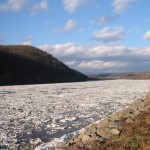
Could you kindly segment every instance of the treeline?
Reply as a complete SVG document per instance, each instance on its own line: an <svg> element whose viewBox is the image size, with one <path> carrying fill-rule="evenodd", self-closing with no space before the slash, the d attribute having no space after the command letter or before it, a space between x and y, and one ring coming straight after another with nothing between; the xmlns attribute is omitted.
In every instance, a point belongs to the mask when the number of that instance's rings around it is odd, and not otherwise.
<svg viewBox="0 0 150 150"><path fill-rule="evenodd" d="M33 47L29 46L21 46L17 45L19 46L0 46L0 85L7 85L28 84L33 84L52 83L71 82L75 82L84 81L88 80L88 77L76 71L71 69L55 58L51 55L45 52Z"/></svg>

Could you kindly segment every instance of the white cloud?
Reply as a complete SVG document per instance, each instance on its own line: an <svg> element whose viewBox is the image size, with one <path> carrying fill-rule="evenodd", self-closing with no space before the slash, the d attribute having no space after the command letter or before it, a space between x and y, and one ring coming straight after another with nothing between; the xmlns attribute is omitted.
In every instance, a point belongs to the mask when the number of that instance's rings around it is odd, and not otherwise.
<svg viewBox="0 0 150 150"><path fill-rule="evenodd" d="M84 62L86 61L81 62L78 66L79 68L90 69L100 69L98 70L105 69L110 69L114 68L123 67L127 65L127 64L122 62L116 61L105 61L93 60L95 61Z"/></svg>
<svg viewBox="0 0 150 150"><path fill-rule="evenodd" d="M75 12L77 9L83 6L85 7L85 6L89 5L89 6L96 0L62 0L64 7L65 10L71 13Z"/></svg>
<svg viewBox="0 0 150 150"><path fill-rule="evenodd" d="M77 47L75 44L71 43L66 43L68 44L57 44L53 46L51 45L45 45L39 46L40 49L51 52L53 55L60 58L61 57L66 57L74 55L74 56L81 51L82 51L82 48L81 47Z"/></svg>
<svg viewBox="0 0 150 150"><path fill-rule="evenodd" d="M114 7L114 12L118 14L122 14L126 9L130 7L130 5L136 0L114 0L112 4Z"/></svg>
<svg viewBox="0 0 150 150"><path fill-rule="evenodd" d="M87 0L63 0L64 7L67 11L72 12L73 12L79 7L83 4L85 4L83 3Z"/></svg>
<svg viewBox="0 0 150 150"><path fill-rule="evenodd" d="M16 12L20 11L24 6L25 8L25 6L27 2L27 0L5 0L5 2L1 3L0 4L0 11L9 11Z"/></svg>
<svg viewBox="0 0 150 150"><path fill-rule="evenodd" d="M136 55L141 56L145 56L150 57L150 47L146 47L142 49L140 49L140 48L136 50Z"/></svg>
<svg viewBox="0 0 150 150"><path fill-rule="evenodd" d="M143 37L145 39L150 39L150 30L146 32Z"/></svg>
<svg viewBox="0 0 150 150"><path fill-rule="evenodd" d="M37 14L41 11L46 10L48 8L48 4L47 0L40 0L40 2L31 3L33 2L29 0L4 0L6 1L2 3L1 1L0 6L0 11L3 12L11 11L14 12L18 12L24 8L27 8L25 9L30 10L31 15L33 16ZM28 9L29 8L31 9Z"/></svg>
<svg viewBox="0 0 150 150"><path fill-rule="evenodd" d="M74 60L78 59L79 60L84 60L82 59L90 60L110 58L111 59L115 58L120 59L123 57L127 58L132 59L145 56L150 57L150 47L140 48L135 48L123 46L117 46L101 45L97 45L89 47L85 46L78 46L73 43L66 43L66 44L46 45L42 45L38 47L41 49L47 51L51 53L56 57L63 59L69 58L70 60Z"/></svg>
<svg viewBox="0 0 150 150"><path fill-rule="evenodd" d="M103 42L110 42L119 41L126 36L124 36L124 31L122 27L114 27L112 28L106 27L98 31L93 32L93 36L94 38L99 40Z"/></svg>
<svg viewBox="0 0 150 150"><path fill-rule="evenodd" d="M32 36L28 36L26 40L21 44L24 45L32 45L32 38L33 40Z"/></svg>
<svg viewBox="0 0 150 150"><path fill-rule="evenodd" d="M126 52L129 52L128 48L123 46L108 46L102 45L98 45L93 47L86 53L86 56L93 58L100 57L98 58L107 57L117 57L121 56L126 55Z"/></svg>
<svg viewBox="0 0 150 150"><path fill-rule="evenodd" d="M115 16L109 16L108 15L95 19L91 20L90 23L95 24L102 24L107 23L112 21L117 17Z"/></svg>
<svg viewBox="0 0 150 150"><path fill-rule="evenodd" d="M77 27L77 23L73 20L72 19L68 20L65 26L64 30L65 32L69 32L73 30Z"/></svg>
<svg viewBox="0 0 150 150"><path fill-rule="evenodd" d="M76 69L84 73L94 73L107 72L111 70L112 72L117 70L118 71L127 71L131 72L136 71L149 71L145 69L147 69L148 64L144 62L149 62L150 58L150 47L140 48L135 48L123 46L119 46L101 45L97 45L89 47L87 46L79 46L73 43L66 43L66 44L46 45L41 45L39 48L49 52L50 53L68 65L72 68Z"/></svg>
<svg viewBox="0 0 150 150"><path fill-rule="evenodd" d="M64 63L70 66L72 66L76 64L78 62L74 60L71 61L65 61Z"/></svg>
<svg viewBox="0 0 150 150"><path fill-rule="evenodd" d="M64 27L61 29L56 29L51 32L54 34L63 32L66 33L64 32L69 32L73 31L78 28L78 23L75 21L71 19L69 19L66 23Z"/></svg>
<svg viewBox="0 0 150 150"><path fill-rule="evenodd" d="M42 0L38 3L35 3L31 8L31 16L35 16L37 14L41 11L45 10L49 7L48 6L47 0Z"/></svg>

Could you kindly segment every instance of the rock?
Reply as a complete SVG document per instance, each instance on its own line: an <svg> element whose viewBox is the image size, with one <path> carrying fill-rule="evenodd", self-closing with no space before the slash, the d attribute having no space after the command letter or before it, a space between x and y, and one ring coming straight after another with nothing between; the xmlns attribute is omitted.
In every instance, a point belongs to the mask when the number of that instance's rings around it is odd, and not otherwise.
<svg viewBox="0 0 150 150"><path fill-rule="evenodd" d="M123 114L122 118L126 119L130 117L132 118L133 115L131 115L135 112L133 110L129 109L127 109Z"/></svg>
<svg viewBox="0 0 150 150"><path fill-rule="evenodd" d="M136 104L139 109L143 108L144 106L144 101L140 99L136 101Z"/></svg>
<svg viewBox="0 0 150 150"><path fill-rule="evenodd" d="M100 136L105 137L110 135L111 133L110 134L110 129L106 127L106 128L97 129L97 132L96 133Z"/></svg>
<svg viewBox="0 0 150 150"><path fill-rule="evenodd" d="M132 106L132 110L135 111L139 111L139 110L144 108L145 106L144 107L144 102L140 101L142 100L137 100L136 102L131 105Z"/></svg>
<svg viewBox="0 0 150 150"><path fill-rule="evenodd" d="M111 129L111 133L114 135L119 135L120 131L117 129Z"/></svg>
<svg viewBox="0 0 150 150"><path fill-rule="evenodd" d="M81 132L83 133L81 133L76 137L74 137L74 140L79 139L77 140L81 140L85 134L86 133Z"/></svg>
<svg viewBox="0 0 150 150"><path fill-rule="evenodd" d="M146 105L144 108L144 111L146 111L150 109L150 105Z"/></svg>
<svg viewBox="0 0 150 150"><path fill-rule="evenodd" d="M145 120L145 121L149 126L150 124L150 116L147 116Z"/></svg>
<svg viewBox="0 0 150 150"><path fill-rule="evenodd" d="M119 121L113 121L115 122L110 122L109 124L109 128L118 128L119 124Z"/></svg>
<svg viewBox="0 0 150 150"><path fill-rule="evenodd" d="M148 96L147 96L144 101L144 107L148 106L150 102L150 97Z"/></svg>
<svg viewBox="0 0 150 150"><path fill-rule="evenodd" d="M120 119L122 116L122 112L118 112L116 113L111 115L110 120L112 121L116 121L120 120Z"/></svg>
<svg viewBox="0 0 150 150"><path fill-rule="evenodd" d="M65 150L62 148L56 148L53 150Z"/></svg>
<svg viewBox="0 0 150 150"><path fill-rule="evenodd" d="M85 134L82 138L82 142L86 142L90 140L90 137L89 136Z"/></svg>
<svg viewBox="0 0 150 150"><path fill-rule="evenodd" d="M135 109L133 105L133 109L129 109L125 115L124 118L133 118L139 114L140 112L140 110L136 108L138 107L135 106Z"/></svg>
<svg viewBox="0 0 150 150"><path fill-rule="evenodd" d="M86 128L83 134L86 134L93 137L95 136L95 133L97 129L97 124L92 124L90 127Z"/></svg>
<svg viewBox="0 0 150 150"><path fill-rule="evenodd" d="M125 121L127 123L132 123L134 121L132 119L128 117Z"/></svg>
<svg viewBox="0 0 150 150"><path fill-rule="evenodd" d="M101 121L97 124L96 128L99 128L108 127L109 123L108 119L105 119Z"/></svg>
<svg viewBox="0 0 150 150"><path fill-rule="evenodd" d="M134 112L131 105L130 105L122 111L122 117L120 118L124 118L124 119L128 117L130 113L131 114L133 112Z"/></svg>
<svg viewBox="0 0 150 150"><path fill-rule="evenodd" d="M73 144L72 145L76 143L77 142L82 139L83 135L84 134L79 134L81 135L75 135L69 142L69 144Z"/></svg>

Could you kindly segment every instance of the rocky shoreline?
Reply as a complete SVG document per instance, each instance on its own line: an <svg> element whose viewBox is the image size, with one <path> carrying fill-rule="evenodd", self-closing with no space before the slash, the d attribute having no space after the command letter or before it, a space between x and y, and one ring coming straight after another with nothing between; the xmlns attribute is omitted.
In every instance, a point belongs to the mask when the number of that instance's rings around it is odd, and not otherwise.
<svg viewBox="0 0 150 150"><path fill-rule="evenodd" d="M137 116L141 115L146 112L149 112L150 108L150 95L148 95L143 99L139 99L134 102L131 104L126 108L119 112L117 112L113 114L109 117L104 119L98 123L95 123L84 129L84 131L80 133L81 134L75 136L69 141L65 144L60 145L54 150L75 150L79 149L86 150L98 149L98 146L97 148L93 148L96 147L92 144L96 142L96 141L101 144L105 144L106 141L104 140L111 138L115 137L113 136L117 136L119 137L122 133L124 126L124 124L134 124ZM146 124L147 123L149 124L150 121L148 117Z"/></svg>

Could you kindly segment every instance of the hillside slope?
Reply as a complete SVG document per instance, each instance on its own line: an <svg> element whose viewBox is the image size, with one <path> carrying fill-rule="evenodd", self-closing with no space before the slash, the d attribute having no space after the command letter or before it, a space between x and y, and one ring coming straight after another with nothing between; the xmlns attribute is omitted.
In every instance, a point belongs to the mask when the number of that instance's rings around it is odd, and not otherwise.
<svg viewBox="0 0 150 150"><path fill-rule="evenodd" d="M75 82L84 81L88 80L88 77L75 70L71 69L67 66L55 58L51 55L37 48L31 46L23 45L11 45L7 46L1 45L0 48L0 85L8 85L27 84L31 84L52 83L71 82Z"/></svg>
<svg viewBox="0 0 150 150"><path fill-rule="evenodd" d="M149 80L150 78L150 72L128 72L124 73L104 73L100 74L90 75L92 78L96 78L100 80L107 80L120 79L124 79L139 80Z"/></svg>

